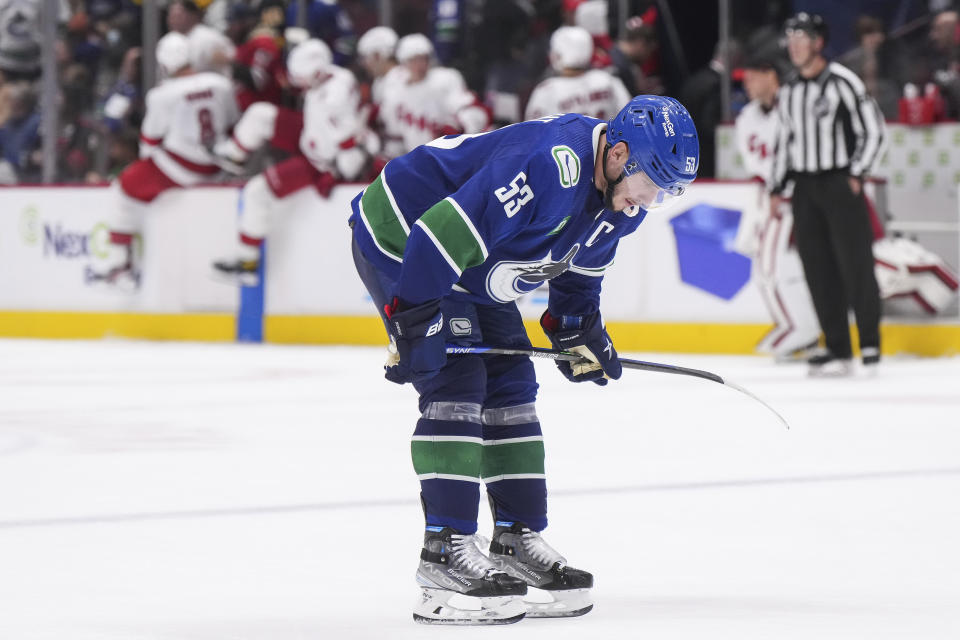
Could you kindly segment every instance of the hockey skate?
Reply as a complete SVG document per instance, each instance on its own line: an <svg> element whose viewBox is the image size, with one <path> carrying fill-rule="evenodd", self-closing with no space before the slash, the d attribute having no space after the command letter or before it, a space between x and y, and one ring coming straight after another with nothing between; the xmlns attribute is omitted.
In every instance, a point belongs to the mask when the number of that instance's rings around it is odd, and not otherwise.
<svg viewBox="0 0 960 640"><path fill-rule="evenodd" d="M539 533L531 530L521 523L497 521L490 547L490 558L504 571L510 575L523 579L531 589L524 601L527 617L535 618L572 617L584 615L593 608L590 593L593 583L593 574L567 566L565 558L548 545Z"/></svg>
<svg viewBox="0 0 960 640"><path fill-rule="evenodd" d="M778 364L799 363L807 362L813 357L821 353L819 345L819 340L817 339L808 344L794 348L786 347L788 348L777 350L773 350L774 362Z"/></svg>
<svg viewBox="0 0 960 640"><path fill-rule="evenodd" d="M91 267L86 267L85 274L85 279L87 283L97 285L105 285L115 290L127 293L136 291L140 287L141 273L130 261L125 263L115 266L103 272L97 272Z"/></svg>
<svg viewBox="0 0 960 640"><path fill-rule="evenodd" d="M259 282L259 260L246 260L238 258L232 258L215 261L212 266L214 271L214 275L219 279L225 279L239 284L243 286L256 286Z"/></svg>
<svg viewBox="0 0 960 640"><path fill-rule="evenodd" d="M527 584L522 580L514 577L499 569L480 549L481 539L474 535L462 535L450 528L427 527L416 579L422 590L421 599L414 608L413 619L422 624L449 624L472 625L507 624L519 622L526 615L522 597L527 593Z"/></svg>
<svg viewBox="0 0 960 640"><path fill-rule="evenodd" d="M875 377L878 373L881 356L879 348L875 347L862 347L861 351L863 370L868 377Z"/></svg>
<svg viewBox="0 0 960 640"><path fill-rule="evenodd" d="M828 352L812 357L808 361L808 376L814 378L834 378L847 377L852 375L853 371L851 359L847 358L840 358Z"/></svg>

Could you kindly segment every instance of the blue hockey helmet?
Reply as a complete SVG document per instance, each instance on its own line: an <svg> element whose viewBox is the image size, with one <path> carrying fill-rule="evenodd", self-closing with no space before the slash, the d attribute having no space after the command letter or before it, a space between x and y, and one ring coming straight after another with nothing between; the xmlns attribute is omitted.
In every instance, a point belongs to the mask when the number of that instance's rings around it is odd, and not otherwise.
<svg viewBox="0 0 960 640"><path fill-rule="evenodd" d="M624 178L642 172L663 192L661 200L665 197L681 195L686 185L695 179L699 163L700 150L697 132L692 118L686 108L674 98L654 95L641 95L633 98L608 124L606 135L608 145L604 152L621 141L627 144L629 155L621 176L613 184L619 182Z"/></svg>

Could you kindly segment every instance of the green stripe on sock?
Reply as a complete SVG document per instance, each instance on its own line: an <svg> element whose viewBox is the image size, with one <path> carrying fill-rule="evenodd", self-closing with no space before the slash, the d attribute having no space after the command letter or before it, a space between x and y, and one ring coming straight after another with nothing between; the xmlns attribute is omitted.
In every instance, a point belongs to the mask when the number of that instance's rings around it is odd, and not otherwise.
<svg viewBox="0 0 960 640"><path fill-rule="evenodd" d="M407 239L407 233L392 206L386 192L381 174L365 191L361 199L362 210L377 244L384 250L397 258L402 259Z"/></svg>
<svg viewBox="0 0 960 640"><path fill-rule="evenodd" d="M469 268L480 264L485 260L483 249L467 224L452 204L447 200L443 200L426 211L421 218L419 222L427 227L453 261L457 264L461 272Z"/></svg>
<svg viewBox="0 0 960 640"><path fill-rule="evenodd" d="M411 441L411 451L414 468L417 474L437 473L457 475L480 478L481 459L484 457L483 446L479 441L473 442L453 442Z"/></svg>
<svg viewBox="0 0 960 640"><path fill-rule="evenodd" d="M544 446L542 441L535 441L493 445L488 441L487 446L483 447L483 458L481 468L481 477L485 478L509 474L544 474Z"/></svg>

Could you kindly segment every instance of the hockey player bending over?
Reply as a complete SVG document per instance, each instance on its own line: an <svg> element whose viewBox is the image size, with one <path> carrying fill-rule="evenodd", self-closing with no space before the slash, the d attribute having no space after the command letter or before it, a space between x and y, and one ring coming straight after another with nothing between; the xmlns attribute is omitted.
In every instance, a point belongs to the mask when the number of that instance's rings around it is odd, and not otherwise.
<svg viewBox="0 0 960 640"><path fill-rule="evenodd" d="M688 111L672 97L638 96L608 122L574 114L546 117L487 133L441 137L394 160L352 203L353 253L356 269L380 312L391 342L385 377L395 383L411 382L419 393L420 416L412 438L412 459L420 483L426 526L417 577L423 595L413 614L418 622L490 624L516 622L522 618L579 616L591 610L592 574L575 568L540 535L548 523L543 437L535 406L537 386L533 364L527 356L446 355L446 344L530 348L516 300L549 280L549 303L539 322L555 347L576 351L587 359L583 364L557 363L562 373L573 382L591 381L601 385L621 376L621 365L598 308L601 283L621 237L635 230L650 209L680 195L696 175L699 158L698 136ZM476 535L481 481L486 485L495 524L488 555ZM554 600L547 605L525 601L529 589L539 589Z"/></svg>
<svg viewBox="0 0 960 640"><path fill-rule="evenodd" d="M239 223L239 235L235 255L213 263L215 271L249 285L256 281L262 243L269 229L271 215L285 197L311 185L323 196L327 196L338 179L353 180L361 174L369 157L361 147L364 130L358 114L359 94L353 73L333 64L331 51L322 40L310 39L296 46L290 53L287 63L289 79L293 85L305 89L302 131L299 138L300 154L272 166L246 183L243 189L243 207ZM217 147L217 153L231 163L243 163L250 153L272 138L278 138L277 128L282 124L282 111L270 103L255 103L244 113L231 138Z"/></svg>
<svg viewBox="0 0 960 640"><path fill-rule="evenodd" d="M593 39L589 32L580 27L563 26L557 29L552 35L550 41L550 63L558 75L544 80L533 90L526 108L526 119L533 119L552 114L574 112L605 120L617 112L630 100L630 96L621 80L604 70L589 68L594 49Z"/></svg>
<svg viewBox="0 0 960 640"><path fill-rule="evenodd" d="M122 255L117 264L104 274L92 274L93 279L129 288L139 285L140 273L134 259L132 238L142 227L142 218L147 206L161 193L174 187L187 187L209 181L220 172L210 149L224 138L238 118L233 85L225 76L211 72L195 73L190 64L191 54L187 37L177 32L170 32L158 41L156 52L157 61L168 78L146 94L146 113L141 126L140 160L128 166L113 185L117 193L118 202L109 219L111 245L119 248Z"/></svg>

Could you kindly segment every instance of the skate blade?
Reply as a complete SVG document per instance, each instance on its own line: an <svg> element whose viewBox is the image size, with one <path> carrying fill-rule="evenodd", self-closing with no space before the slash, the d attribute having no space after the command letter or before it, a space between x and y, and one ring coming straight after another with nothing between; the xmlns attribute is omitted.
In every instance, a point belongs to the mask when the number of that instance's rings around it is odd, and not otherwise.
<svg viewBox="0 0 960 640"><path fill-rule="evenodd" d="M500 625L517 623L526 616L524 603L519 596L472 597L442 589L422 588L422 596L413 613L413 619L420 624L449 625Z"/></svg>
<svg viewBox="0 0 960 640"><path fill-rule="evenodd" d="M249 287L253 287L259 285L259 278L258 274L252 273L245 273L241 274L233 273L226 273L213 268L210 272L211 279L221 283Z"/></svg>
<svg viewBox="0 0 960 640"><path fill-rule="evenodd" d="M848 364L840 366L825 366L817 368L811 368L808 372L808 377L820 379L834 379L852 377L854 373L852 366Z"/></svg>
<svg viewBox="0 0 960 640"><path fill-rule="evenodd" d="M578 589L549 591L528 586L528 593L523 602L526 608L526 618L554 618L582 616L591 611L593 607L589 589Z"/></svg>
<svg viewBox="0 0 960 640"><path fill-rule="evenodd" d="M131 277L127 277L114 279L110 279L105 276L97 275L87 277L87 284L93 289L120 295L129 295L139 291L139 281Z"/></svg>

